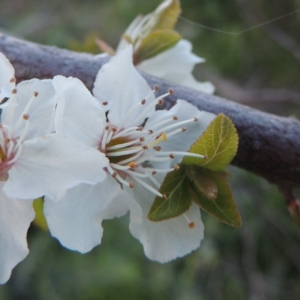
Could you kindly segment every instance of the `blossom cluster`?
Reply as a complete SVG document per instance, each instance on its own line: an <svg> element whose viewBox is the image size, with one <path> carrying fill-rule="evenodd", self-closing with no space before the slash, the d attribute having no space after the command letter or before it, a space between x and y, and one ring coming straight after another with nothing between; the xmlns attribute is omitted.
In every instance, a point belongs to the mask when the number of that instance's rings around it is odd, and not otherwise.
<svg viewBox="0 0 300 300"><path fill-rule="evenodd" d="M151 89L133 66L132 59L132 46L128 45L99 70L95 81L92 95L78 78L56 76L51 80L42 80L34 79L16 84L13 67L4 55L0 53L0 98L2 111L0 129L0 283L4 283L9 279L12 269L28 255L27 231L34 217L33 200L44 196L44 212L50 232L66 248L86 253L101 242L103 231L101 224L102 220L123 216L130 211L130 231L143 245L145 253L150 259L165 262L185 255L198 248L203 237L203 226L198 205L194 204L182 215L172 219L159 222L153 222L147 219L147 214L156 195L165 201L166 196L158 191L166 173L177 170L184 156L197 155L186 152L216 116L200 110L183 100L178 100L176 105L169 110L156 110L156 107L163 104L163 98L173 93L172 89L160 97L155 96L157 88Z"/></svg>

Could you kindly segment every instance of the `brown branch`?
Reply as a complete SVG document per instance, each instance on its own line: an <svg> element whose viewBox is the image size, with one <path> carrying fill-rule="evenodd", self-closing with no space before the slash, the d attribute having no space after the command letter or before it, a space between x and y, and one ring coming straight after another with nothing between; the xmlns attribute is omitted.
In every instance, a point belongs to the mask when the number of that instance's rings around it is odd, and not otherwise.
<svg viewBox="0 0 300 300"><path fill-rule="evenodd" d="M174 105L177 98L184 99L201 109L218 114L222 112L229 116L235 124L240 138L238 153L232 164L255 173L280 186L294 187L300 185L300 124L297 120L275 116L211 95L203 93L164 81L146 74L142 74L151 86L159 85L161 94L170 88L174 89L175 95L167 98L165 103L168 108ZM100 67L109 60L109 56L96 56L89 54L73 52L52 47L39 45L4 35L0 35L0 50L10 59L16 70L16 76L19 81L32 78L51 78L56 74L78 77L91 89L96 74Z"/></svg>

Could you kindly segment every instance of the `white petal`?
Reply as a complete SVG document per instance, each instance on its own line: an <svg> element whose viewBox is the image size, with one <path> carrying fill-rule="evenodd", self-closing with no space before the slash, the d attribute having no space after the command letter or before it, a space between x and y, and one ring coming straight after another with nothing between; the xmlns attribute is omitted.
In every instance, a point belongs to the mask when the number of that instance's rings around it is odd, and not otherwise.
<svg viewBox="0 0 300 300"><path fill-rule="evenodd" d="M109 63L105 64L100 70L95 80L93 92L95 96L101 103L108 102L106 109L110 111L108 117L110 122L117 126L121 123L126 114L131 107L145 98L151 91L146 81L137 71L133 65L132 60L132 46L128 45L127 49L122 50L111 59ZM124 125L131 126L135 120L145 108L154 98L152 95L145 105L141 105ZM145 117L145 118L154 111L154 106L153 108Z"/></svg>
<svg viewBox="0 0 300 300"><path fill-rule="evenodd" d="M96 147L99 145L103 131L104 125L106 121L105 113L100 103L91 94L80 80L76 78L68 78L61 76L57 76L53 78L53 83L57 96L56 95L57 105L55 120L55 126L56 132L67 134L75 138L92 147Z"/></svg>
<svg viewBox="0 0 300 300"><path fill-rule="evenodd" d="M11 79L14 78L14 69L8 59L0 52L0 103L5 97L9 98L13 89L15 88L15 82L11 82Z"/></svg>
<svg viewBox="0 0 300 300"><path fill-rule="evenodd" d="M101 224L99 221L99 216L120 190L119 184L109 175L107 179L100 183L93 186L85 184L81 184L67 191L66 196L57 203L46 197L44 209L48 225L52 235L58 239L62 245L70 249L85 253L89 251L101 242L103 231Z"/></svg>
<svg viewBox="0 0 300 300"><path fill-rule="evenodd" d="M133 191L136 197L136 201L140 204L143 212L143 223L137 223L132 219L130 223L130 230L133 236L137 238L143 245L146 256L151 259L162 263L167 262L178 257L181 257L198 248L203 237L204 230L204 226L201 220L200 211L199 207L195 204L192 204L189 210L185 213L190 222L194 223L194 228L189 228L189 221L182 215L173 219L157 222L153 222L147 219L147 215L154 199L153 195L146 191L141 187L135 187Z"/></svg>
<svg viewBox="0 0 300 300"><path fill-rule="evenodd" d="M149 59L145 60L138 65L139 69L159 78L161 78L192 88L196 89L203 92L209 93L213 93L214 89L213 85L210 83L198 83L191 74L193 70L195 65L205 61L191 52L192 46L190 42L186 40L180 40L175 46Z"/></svg>
<svg viewBox="0 0 300 300"><path fill-rule="evenodd" d="M196 122L192 122L184 125L181 127L186 127L187 130L184 132L180 132L166 140L166 141L159 144L162 148L161 151L188 151L190 147L201 135L206 129L210 123L210 122L217 116L211 113L203 111L199 111L195 106L189 103L184 100L177 100L177 104L168 111L179 118L176 122L179 122L190 119L196 118L199 120ZM171 160L173 165L182 161L183 156L176 156L175 154L175 159Z"/></svg>
<svg viewBox="0 0 300 300"><path fill-rule="evenodd" d="M19 158L9 171L9 178L4 187L5 193L10 197L15 197L21 199L32 199L37 198L43 195L47 195L53 199L58 200L63 196L67 189L75 186L81 183L95 184L102 181L106 178L106 174L103 168L108 165L108 161L104 154L93 148L87 146L76 140L60 134L54 134L38 139L24 142L22 152Z"/></svg>
<svg viewBox="0 0 300 300"><path fill-rule="evenodd" d="M12 269L28 255L29 251L27 245L27 231L31 222L34 218L34 211L32 205L32 201L27 201L7 198L2 191L3 182L0 182L0 284L4 283L9 279Z"/></svg>
<svg viewBox="0 0 300 300"><path fill-rule="evenodd" d="M105 210L100 214L98 219L100 222L105 219L111 219L120 217L124 215L129 211L130 211L130 219L134 221L136 223L141 223L142 221L142 216L143 214L140 205L133 199L132 194L130 194L123 190L120 190L112 200Z"/></svg>
<svg viewBox="0 0 300 300"><path fill-rule="evenodd" d="M54 129L54 113L55 109L54 90L51 80L45 80L31 79L33 80L24 81L17 85L16 104L15 108L11 107L15 105L14 104L11 99L3 111L2 122L12 127L14 136L20 136L24 128L24 122L29 122L29 129L24 140L34 138L51 133ZM24 110L28 103L33 97L34 99L27 112ZM8 119L8 114L11 109L15 109L12 118ZM21 118L25 114L29 114L29 121L25 121ZM34 98L34 92L38 92L38 96ZM21 119L18 126L15 127L20 117Z"/></svg>

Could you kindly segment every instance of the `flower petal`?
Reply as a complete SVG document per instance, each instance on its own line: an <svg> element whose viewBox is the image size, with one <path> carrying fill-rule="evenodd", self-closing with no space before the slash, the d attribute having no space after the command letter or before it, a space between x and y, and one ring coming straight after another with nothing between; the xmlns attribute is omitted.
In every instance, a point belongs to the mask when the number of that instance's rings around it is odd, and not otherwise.
<svg viewBox="0 0 300 300"><path fill-rule="evenodd" d="M5 97L9 98L13 89L15 88L15 81L11 81L14 77L14 69L10 62L9 61L5 56L5 55L0 52L0 99L0 103Z"/></svg>
<svg viewBox="0 0 300 300"><path fill-rule="evenodd" d="M27 231L31 222L34 218L34 210L32 205L32 201L27 201L7 198L2 191L2 189L4 182L0 182L0 284L4 283L9 279L12 269L28 255L29 251L27 245Z"/></svg>
<svg viewBox="0 0 300 300"><path fill-rule="evenodd" d="M161 78L192 88L208 93L212 93L214 90L212 84L200 83L197 86L194 81L197 82L191 74L196 64L201 63L205 61L204 59L197 56L191 52L192 48L192 44L186 40L180 40L175 46L159 54L152 58L145 60L138 65L138 69L148 73L159 78Z"/></svg>
<svg viewBox="0 0 300 300"><path fill-rule="evenodd" d="M74 187L78 184L83 183L95 184L102 181L106 178L106 174L103 168L109 163L104 154L93 148L87 146L76 140L66 136L57 133L38 139L24 142L22 152L19 158L9 171L9 177L4 187L4 192L10 197L15 197L21 199L34 199L44 195L47 195L53 199L57 200L63 196L68 188Z"/></svg>
<svg viewBox="0 0 300 300"><path fill-rule="evenodd" d="M17 85L16 106L11 98L8 104L3 110L2 122L12 127L14 136L20 136L24 129L24 122L29 122L29 129L26 135L25 140L34 138L51 133L54 129L54 122L53 124L55 110L54 91L51 80L45 80L31 79L33 80L24 81ZM31 99L34 99L28 110L29 111L23 111ZM24 121L21 117L25 114L29 115L29 121ZM36 91L38 93L37 97L33 96ZM11 109L14 113L9 117ZM21 121L17 124L20 117Z"/></svg>
<svg viewBox="0 0 300 300"><path fill-rule="evenodd" d="M206 129L210 123L210 122L217 116L211 113L203 111L200 111L193 105L184 100L177 100L177 104L168 111L179 119L173 123L178 122L190 119L197 118L199 121L189 123L182 126L186 128L186 132L181 132L169 138L165 141L159 144L161 147L161 151L181 151L185 152L189 150L190 146L197 140ZM172 160L172 165L179 163L182 161L183 156L176 156L175 154L175 159ZM148 129L146 123L145 129Z"/></svg>
<svg viewBox="0 0 300 300"><path fill-rule="evenodd" d="M96 185L81 184L73 188L68 190L63 199L59 202L55 202L46 197L44 209L48 225L52 235L58 239L62 245L70 249L85 253L89 251L101 242L103 231L101 224L99 221L99 215L103 212L113 199L121 190L119 184L109 175L106 180Z"/></svg>
<svg viewBox="0 0 300 300"><path fill-rule="evenodd" d="M153 222L146 218L154 198L152 194L146 191L142 187L138 186L133 189L135 196L143 211L143 223L137 223L131 219L130 226L130 231L143 245L146 256L152 260L164 263L176 258L183 256L198 248L203 237L204 230L204 226L201 220L200 211L199 207L195 204L192 204L189 210L185 213L186 217L182 215L173 219L157 222ZM188 219L194 223L194 227L190 229Z"/></svg>
<svg viewBox="0 0 300 300"><path fill-rule="evenodd" d="M57 106L55 120L55 126L56 132L67 134L83 142L83 143L92 147L98 147L103 131L106 118L104 110L98 101L91 94L80 80L76 78L68 78L61 76L54 76L53 83L56 94Z"/></svg>
<svg viewBox="0 0 300 300"><path fill-rule="evenodd" d="M132 60L132 46L128 45L125 49L121 51L112 58L109 63L105 64L98 73L94 85L93 92L96 98L102 103L106 102L109 104L105 107L109 112L108 118L111 123L117 126L121 123L130 108L145 98L151 91L146 81L137 71L133 65ZM141 105L131 116L129 120L122 125L133 126L134 121L154 98L152 94L145 105ZM149 116L154 111L154 107L145 117Z"/></svg>

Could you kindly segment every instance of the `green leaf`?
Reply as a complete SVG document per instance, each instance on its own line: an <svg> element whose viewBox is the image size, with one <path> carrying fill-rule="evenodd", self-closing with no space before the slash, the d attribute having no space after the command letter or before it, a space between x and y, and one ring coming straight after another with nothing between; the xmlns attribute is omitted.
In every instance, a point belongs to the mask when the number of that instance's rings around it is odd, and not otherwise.
<svg viewBox="0 0 300 300"><path fill-rule="evenodd" d="M138 64L142 61L149 58L153 57L162 52L174 46L182 37L175 31L171 30L156 30L147 35L142 41L137 50L135 50L133 57L134 65Z"/></svg>
<svg viewBox="0 0 300 300"><path fill-rule="evenodd" d="M205 173L197 172L197 177L195 181L196 182L197 188L208 200L212 200L212 201L216 199L218 194L218 188L215 182L208 177Z"/></svg>
<svg viewBox="0 0 300 300"><path fill-rule="evenodd" d="M159 221L168 219L176 217L182 214L189 209L194 199L194 195L190 189L185 172L184 167L181 168L181 169L168 173L165 178L159 191L167 196L167 200L160 197L156 197L152 205L148 214L148 218L152 221Z"/></svg>
<svg viewBox="0 0 300 300"><path fill-rule="evenodd" d="M220 221L234 227L240 227L242 224L241 218L233 198L233 195L229 186L225 180L216 172L211 170L194 166L189 166L191 167L186 167L188 176L190 181L190 185L192 189L195 194L195 202L204 210ZM203 177L205 177L209 180L215 183L217 187L217 195L214 201L206 197L202 190L202 181L201 183Z"/></svg>
<svg viewBox="0 0 300 300"><path fill-rule="evenodd" d="M197 158L193 157L184 157L183 162L185 164L192 164L200 166L214 170L218 170L222 169L229 164L235 155L237 151L238 143L238 136L234 125L230 118L229 118L223 114L219 114L210 124L208 127L195 143L191 147L189 152L194 153L200 154L206 156L206 159Z"/></svg>
<svg viewBox="0 0 300 300"><path fill-rule="evenodd" d="M170 1L165 1L160 5L157 8L153 13L152 17L153 21L151 20L155 25L152 29L153 31L159 29L173 29L176 23L181 12L180 4L180 0L172 0Z"/></svg>
<svg viewBox="0 0 300 300"><path fill-rule="evenodd" d="M48 227L46 219L43 212L44 204L44 200L42 196L41 198L35 199L33 203L33 207L35 211L36 215L35 216L34 222L37 226L46 231L48 230Z"/></svg>

